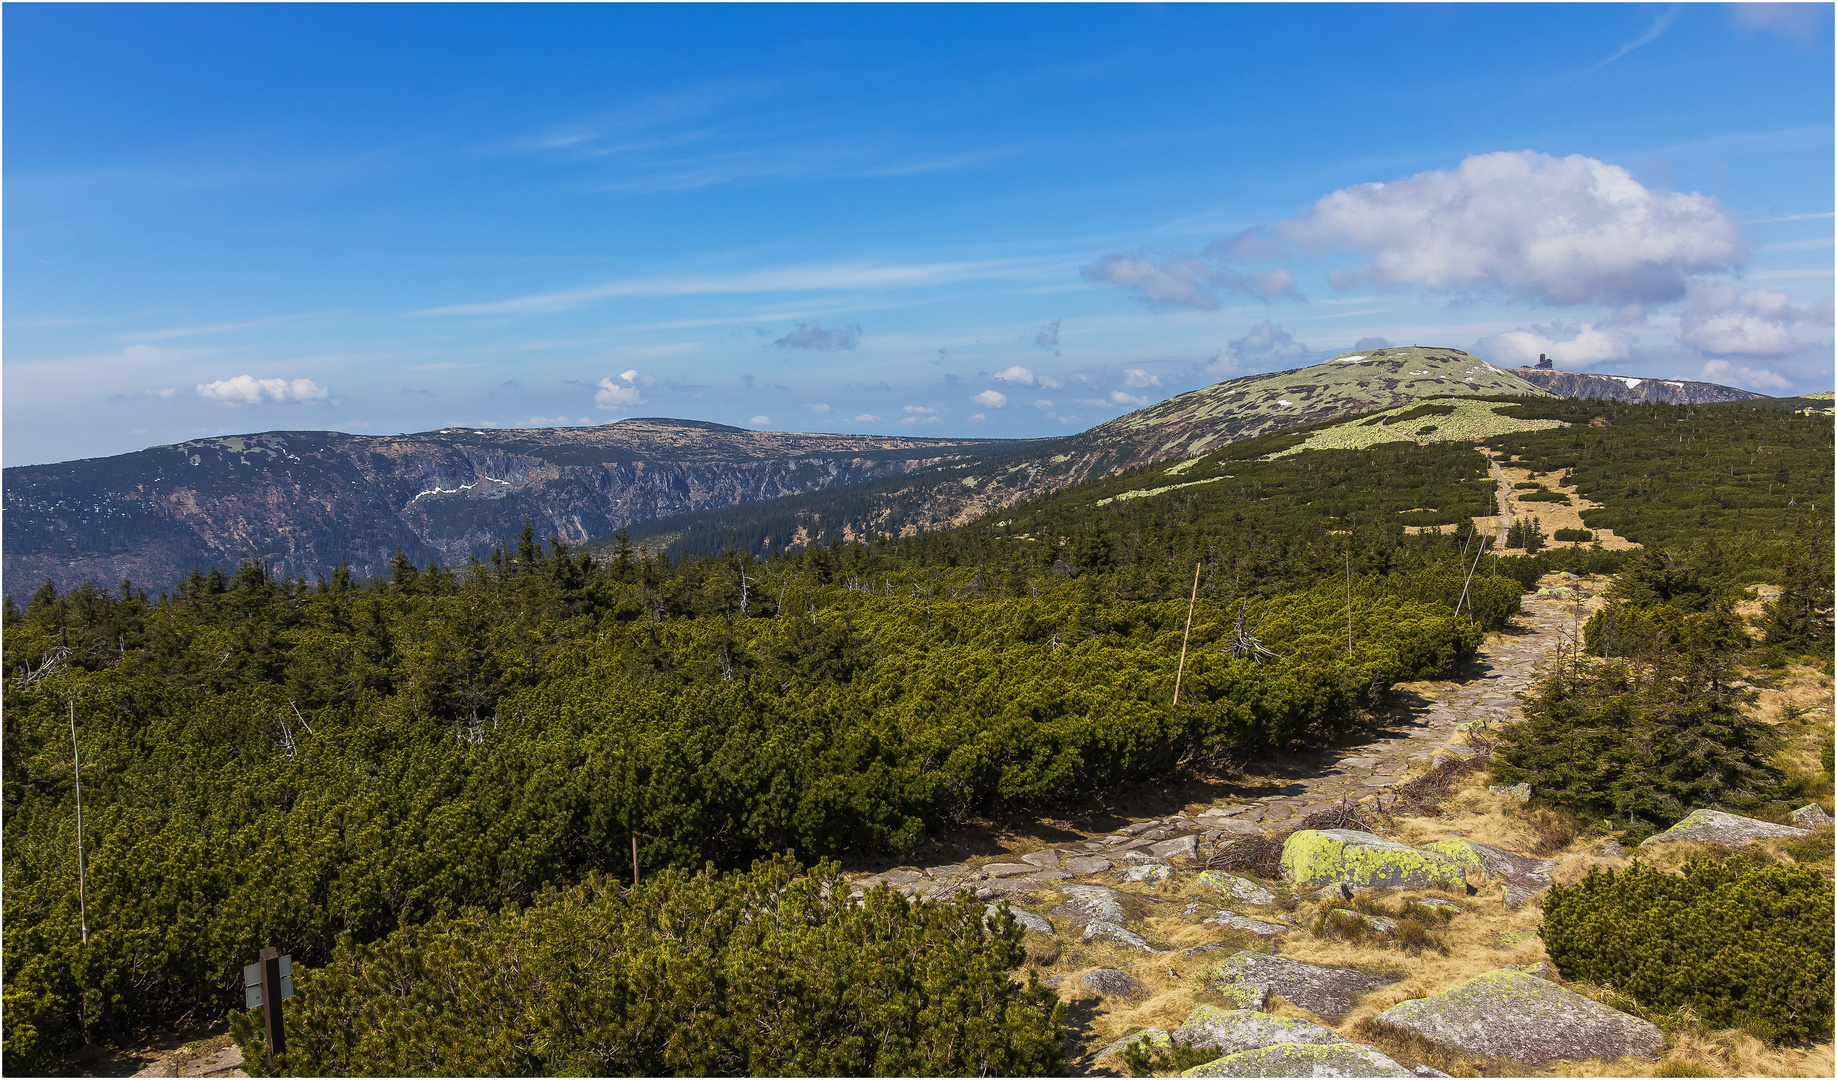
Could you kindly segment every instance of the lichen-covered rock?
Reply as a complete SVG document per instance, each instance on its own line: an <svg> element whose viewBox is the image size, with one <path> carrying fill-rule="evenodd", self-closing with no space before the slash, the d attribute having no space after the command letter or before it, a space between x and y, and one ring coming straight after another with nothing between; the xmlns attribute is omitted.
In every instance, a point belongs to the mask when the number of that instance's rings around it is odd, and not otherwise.
<svg viewBox="0 0 1837 1080"><path fill-rule="evenodd" d="M1085 926L1082 939L1087 943L1099 940L1108 940L1153 954L1162 951L1155 949L1139 936L1114 923L1100 920L1092 922Z"/></svg>
<svg viewBox="0 0 1837 1080"><path fill-rule="evenodd" d="M1457 903L1437 898L1419 898L1411 901L1413 906L1423 908L1433 912L1447 912L1450 916L1460 914L1462 909Z"/></svg>
<svg viewBox="0 0 1837 1080"><path fill-rule="evenodd" d="M1216 1049L1225 1055L1280 1043L1323 1044L1347 1041L1335 1031L1306 1021L1283 1018L1248 1009L1227 1010L1210 1005L1201 1005L1192 1012L1181 1026L1172 1033L1172 1042L1195 1049Z"/></svg>
<svg viewBox="0 0 1837 1080"><path fill-rule="evenodd" d="M1353 970L1323 967L1285 958L1250 952L1238 952L1220 963L1217 972L1220 991L1244 1004L1261 994L1274 993L1294 1004L1336 1021L1350 1010L1356 997L1393 981Z"/></svg>
<svg viewBox="0 0 1837 1080"><path fill-rule="evenodd" d="M1182 1077L1413 1077L1417 1075L1374 1048L1348 1042L1323 1044L1281 1043L1228 1055L1183 1072Z"/></svg>
<svg viewBox="0 0 1837 1080"><path fill-rule="evenodd" d="M1520 971L1494 970L1432 996L1402 1003L1377 1016L1377 1022L1414 1031L1435 1043L1469 1053L1509 1059L1530 1066L1540 1066L1553 1061L1657 1054L1662 1045L1662 1033L1652 1024L1602 1005L1582 995Z"/></svg>
<svg viewBox="0 0 1837 1080"><path fill-rule="evenodd" d="M1791 812L1790 817L1796 826L1808 830L1816 830L1832 823L1832 819L1818 804L1812 803Z"/></svg>
<svg viewBox="0 0 1837 1080"><path fill-rule="evenodd" d="M1067 897L1066 915L1078 922L1104 921L1118 923L1127 921L1127 914L1116 891L1102 886L1080 885L1060 885L1058 890Z"/></svg>
<svg viewBox="0 0 1837 1080"><path fill-rule="evenodd" d="M1285 841L1280 863L1283 874L1302 888L1313 889L1342 883L1355 888L1422 888L1440 884L1458 889L1466 884L1462 866L1448 858L1356 830L1298 830Z"/></svg>
<svg viewBox="0 0 1837 1080"><path fill-rule="evenodd" d="M1488 792L1493 795L1512 799L1521 804L1528 802L1532 792L1531 784L1526 783L1511 785L1493 785L1488 787Z"/></svg>
<svg viewBox="0 0 1837 1080"><path fill-rule="evenodd" d="M1246 917L1227 911L1221 910L1202 921L1207 924L1215 924L1245 931L1263 936L1271 936L1283 933L1287 927Z"/></svg>
<svg viewBox="0 0 1837 1080"><path fill-rule="evenodd" d="M1088 856L1078 856L1064 860L1063 868L1074 875L1092 875L1111 869L1112 863L1106 859Z"/></svg>
<svg viewBox="0 0 1837 1080"><path fill-rule="evenodd" d="M1143 863L1118 871L1115 876L1117 880L1134 883L1158 883L1171 879L1174 875L1172 868L1162 863Z"/></svg>
<svg viewBox="0 0 1837 1080"><path fill-rule="evenodd" d="M1552 883L1551 872L1555 865L1554 861L1528 857L1478 842L1457 838L1448 838L1425 845L1423 849L1450 858L1466 869L1475 870L1488 880L1501 879L1506 886L1505 903L1506 907L1516 907L1550 887Z"/></svg>
<svg viewBox="0 0 1837 1080"><path fill-rule="evenodd" d="M1207 870L1198 875L1198 881L1203 885L1221 892L1241 902L1258 905L1267 905L1275 903L1275 897L1257 882L1247 877L1216 870Z"/></svg>
<svg viewBox="0 0 1837 1080"><path fill-rule="evenodd" d="M1803 836L1809 830L1780 825L1714 810L1700 809L1692 812L1669 829L1644 840L1640 846L1688 840L1740 848L1762 839Z"/></svg>
<svg viewBox="0 0 1837 1080"><path fill-rule="evenodd" d="M1140 993L1141 988L1138 982L1126 972L1116 969L1097 969L1086 974L1080 981L1082 986L1105 996L1132 997Z"/></svg>
<svg viewBox="0 0 1837 1080"><path fill-rule="evenodd" d="M1054 936L1055 932L1050 922L1041 916L1017 907L1010 907L1009 909L1015 920L1024 930L1048 936ZM988 923L994 926L1001 905L990 903L985 908Z"/></svg>
<svg viewBox="0 0 1837 1080"><path fill-rule="evenodd" d="M1163 1050L1170 1049L1172 1045L1170 1033L1161 1028L1147 1028L1114 1041L1103 1048L1093 1055L1093 1059L1100 1058L1111 1055L1120 1055L1130 1046L1139 1042L1145 1042L1150 1050Z"/></svg>
<svg viewBox="0 0 1837 1080"><path fill-rule="evenodd" d="M1056 849L1047 849L1021 856L1020 861L1024 862L1043 869L1053 869L1059 867L1061 855Z"/></svg>

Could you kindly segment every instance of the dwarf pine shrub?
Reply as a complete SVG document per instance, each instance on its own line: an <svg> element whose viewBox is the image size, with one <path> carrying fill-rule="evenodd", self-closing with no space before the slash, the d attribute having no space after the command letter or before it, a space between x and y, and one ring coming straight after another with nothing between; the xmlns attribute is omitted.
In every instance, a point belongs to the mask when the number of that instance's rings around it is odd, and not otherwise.
<svg viewBox="0 0 1837 1080"><path fill-rule="evenodd" d="M1611 985L1650 1007L1669 1008L1686 1005L1712 1027L1738 1027L1794 1043L1831 1038L1833 995L1833 885L1805 867L1763 866L1738 856L1723 860L1691 860L1680 877L1636 862L1623 873L1594 869L1577 885L1554 887L1545 899L1544 945L1564 978Z"/></svg>

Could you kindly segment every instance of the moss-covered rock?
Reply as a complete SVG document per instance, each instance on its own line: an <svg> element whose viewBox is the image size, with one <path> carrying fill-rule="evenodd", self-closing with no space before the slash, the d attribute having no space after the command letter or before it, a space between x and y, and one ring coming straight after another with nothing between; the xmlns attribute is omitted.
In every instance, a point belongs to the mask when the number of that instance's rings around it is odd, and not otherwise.
<svg viewBox="0 0 1837 1080"><path fill-rule="evenodd" d="M1423 850L1447 857L1462 866L1464 870L1476 872L1488 880L1502 880L1505 885L1505 903L1507 907L1515 907L1551 887L1554 861L1529 857L1481 843L1459 838L1448 838L1424 845Z"/></svg>
<svg viewBox="0 0 1837 1080"><path fill-rule="evenodd" d="M1216 1049L1223 1055L1281 1043L1320 1044L1344 1042L1344 1038L1332 1030L1310 1022L1279 1017L1248 1009L1227 1010L1210 1005L1200 1005L1172 1035L1173 1042L1195 1049Z"/></svg>
<svg viewBox="0 0 1837 1080"><path fill-rule="evenodd" d="M1343 883L1356 888L1421 888L1439 885L1460 889L1466 882L1461 864L1438 853L1424 851L1355 830L1299 830L1285 841L1280 864L1283 874L1302 888L1314 889Z"/></svg>
<svg viewBox="0 0 1837 1080"><path fill-rule="evenodd" d="M1228 1055L1181 1073L1184 1077L1416 1077L1415 1073L1373 1048L1348 1042L1325 1044L1282 1043Z"/></svg>
<svg viewBox="0 0 1837 1080"><path fill-rule="evenodd" d="M1327 1018L1336 1020L1350 1010L1357 997L1393 981L1353 970L1324 967L1281 957L1242 951L1222 961L1217 970L1220 991L1251 1007L1272 992L1292 1003Z"/></svg>
<svg viewBox="0 0 1837 1080"><path fill-rule="evenodd" d="M1751 818L1708 809L1699 809L1692 812L1670 828L1643 841L1640 847L1684 840L1716 844L1739 849L1761 839L1805 836L1808 830L1779 825Z"/></svg>
<svg viewBox="0 0 1837 1080"><path fill-rule="evenodd" d="M1534 1067L1558 1060L1609 1059L1626 1055L1655 1055L1662 1047L1662 1035L1655 1025L1600 1004L1587 997L1521 971L1495 970L1426 998L1403 1002L1379 1015L1376 1022L1413 1031L1435 1043L1467 1053L1507 1059Z"/></svg>
<svg viewBox="0 0 1837 1080"><path fill-rule="evenodd" d="M1111 1055L1120 1055L1130 1046L1141 1043L1151 1050L1166 1050L1171 1048L1172 1044L1170 1033L1160 1028L1148 1028L1123 1037L1109 1044L1093 1055L1093 1059Z"/></svg>

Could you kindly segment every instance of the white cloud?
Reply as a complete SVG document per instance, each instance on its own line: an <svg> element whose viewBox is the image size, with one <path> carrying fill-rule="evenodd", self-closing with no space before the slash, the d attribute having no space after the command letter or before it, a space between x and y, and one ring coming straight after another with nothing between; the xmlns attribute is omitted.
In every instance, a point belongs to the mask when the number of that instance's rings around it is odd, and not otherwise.
<svg viewBox="0 0 1837 1080"><path fill-rule="evenodd" d="M903 425L935 424L941 422L941 418L934 416L910 415L898 421Z"/></svg>
<svg viewBox="0 0 1837 1080"><path fill-rule="evenodd" d="M977 413L971 415L968 419L972 421L986 421L986 414L982 413Z"/></svg>
<svg viewBox="0 0 1837 1080"><path fill-rule="evenodd" d="M1477 354L1500 366L1532 366L1541 354L1552 358L1557 368L1564 370L1584 369L1600 363L1629 360L1633 357L1636 339L1623 330L1602 327L1591 321L1572 326L1560 325L1539 326L1500 333L1480 340L1473 346Z"/></svg>
<svg viewBox="0 0 1837 1080"><path fill-rule="evenodd" d="M1152 386L1158 387L1162 384L1158 376L1151 374L1140 368L1130 368L1125 371L1126 385L1133 388L1140 388Z"/></svg>
<svg viewBox="0 0 1837 1080"><path fill-rule="evenodd" d="M1132 405L1139 406L1146 405L1149 401L1148 397L1131 395L1119 390L1111 391L1109 396L1112 403L1119 405Z"/></svg>
<svg viewBox="0 0 1837 1080"><path fill-rule="evenodd" d="M1580 155L1558 158L1529 150L1469 156L1453 169L1427 172L1397 182L1356 185L1327 195L1301 216L1278 226L1278 233L1318 250L1349 249L1372 255L1371 264L1335 278L1337 283L1415 283L1443 289L1498 285L1515 296L1557 304L1655 302L1683 296L1687 276L1734 265L1742 256L1734 222L1706 195L1647 189L1622 168Z"/></svg>
<svg viewBox="0 0 1837 1080"><path fill-rule="evenodd" d="M1694 288L1681 318L1681 341L1704 354L1773 357L1795 352L1799 347L1790 330L1791 323L1813 319L1813 314L1792 308L1787 293L1758 288L1740 292L1735 284L1723 281Z"/></svg>
<svg viewBox="0 0 1837 1080"><path fill-rule="evenodd" d="M1223 289L1265 299L1283 295L1298 298L1292 273L1280 267L1261 275L1241 273L1212 264L1191 255L1172 255L1157 263L1145 254L1112 254L1081 268L1080 273L1087 280L1135 290L1144 301L1156 307L1190 307L1202 310L1215 310L1218 305L1218 289Z"/></svg>
<svg viewBox="0 0 1837 1080"><path fill-rule="evenodd" d="M970 398L977 404L990 408L1001 408L1006 406L1008 400L1005 394L992 390L986 390Z"/></svg>
<svg viewBox="0 0 1837 1080"><path fill-rule="evenodd" d="M1062 320L1056 320L1041 329L1034 338L1034 345L1039 348L1046 349L1056 349L1059 343L1059 333Z"/></svg>
<svg viewBox="0 0 1837 1080"><path fill-rule="evenodd" d="M932 408L919 405L909 405L903 406L903 411L909 414L920 415L935 415L936 410Z"/></svg>
<svg viewBox="0 0 1837 1080"><path fill-rule="evenodd" d="M1791 384L1787 379L1767 369L1757 369L1744 366L1736 367L1723 360L1711 360L1706 363L1698 377L1700 380L1748 387L1765 387L1771 389L1789 389Z"/></svg>
<svg viewBox="0 0 1837 1080"><path fill-rule="evenodd" d="M857 422L864 423L881 421L881 417L868 413L863 413L850 418L852 422Z"/></svg>
<svg viewBox="0 0 1837 1080"><path fill-rule="evenodd" d="M306 378L284 379L278 378L258 379L245 374L226 379L196 385L196 393L206 400L228 405L253 405L268 401L302 403L327 400L329 391Z"/></svg>
<svg viewBox="0 0 1837 1080"><path fill-rule="evenodd" d="M816 414L826 414L831 411L831 407L826 403L807 403L806 407Z"/></svg>
<svg viewBox="0 0 1837 1080"><path fill-rule="evenodd" d="M584 417L578 420L572 420L564 415L552 418L539 416L532 416L522 425L529 427L558 427L592 423L590 418Z"/></svg>
<svg viewBox="0 0 1837 1080"><path fill-rule="evenodd" d="M1206 370L1209 374L1232 374L1244 370L1267 371L1284 362L1296 362L1307 355L1307 347L1284 329L1268 320L1250 329L1244 337L1230 341L1225 349L1215 355L1207 365Z"/></svg>
<svg viewBox="0 0 1837 1080"><path fill-rule="evenodd" d="M858 343L861 331L860 325L841 326L830 330L824 330L816 320L799 322L795 329L772 343L780 347L810 349L823 352L854 349Z"/></svg>
<svg viewBox="0 0 1837 1080"><path fill-rule="evenodd" d="M1063 385L1059 380L1050 376L1043 374L1038 374L1036 377L1037 385L1043 388L1050 389L1060 389Z"/></svg>
<svg viewBox="0 0 1837 1080"><path fill-rule="evenodd" d="M655 379L648 375L643 374L635 369L628 369L617 376L622 380L630 384L646 387L655 386Z"/></svg>
<svg viewBox="0 0 1837 1080"><path fill-rule="evenodd" d="M771 421L769 417L764 415L756 415L747 422L751 425L757 427L770 425Z"/></svg>
<svg viewBox="0 0 1837 1080"><path fill-rule="evenodd" d="M991 375L992 379L1023 385L1035 385L1035 375L1030 369L1019 365L1015 365Z"/></svg>
<svg viewBox="0 0 1837 1080"><path fill-rule="evenodd" d="M637 372L629 371L620 376L626 383L622 384L609 377L599 381L594 401L597 407L604 409L614 409L644 402L639 386L631 384Z"/></svg>
<svg viewBox="0 0 1837 1080"><path fill-rule="evenodd" d="M147 388L142 391L142 396L155 396L168 399L174 397L178 392L176 388L166 387L160 387L156 388Z"/></svg>
<svg viewBox="0 0 1837 1080"><path fill-rule="evenodd" d="M1737 23L1748 28L1770 30L1790 38L1816 34L1823 17L1829 10L1829 5L1806 3L1749 2L1732 4L1730 8Z"/></svg>
<svg viewBox="0 0 1837 1080"><path fill-rule="evenodd" d="M1041 398L1035 400L1033 404L1037 408L1051 410L1054 406L1053 400Z"/></svg>

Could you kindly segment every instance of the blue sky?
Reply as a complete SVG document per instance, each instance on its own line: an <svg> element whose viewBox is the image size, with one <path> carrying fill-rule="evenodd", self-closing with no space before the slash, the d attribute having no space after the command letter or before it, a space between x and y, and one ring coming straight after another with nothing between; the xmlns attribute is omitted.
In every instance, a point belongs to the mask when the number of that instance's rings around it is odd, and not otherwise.
<svg viewBox="0 0 1837 1080"><path fill-rule="evenodd" d="M9 6L4 9L4 457L9 465L103 455L215 433L311 428L382 434L454 426L553 426L658 414L780 430L1027 436L1082 430L1153 400L1240 374L1298 366L1377 341L1462 347L1509 364L1549 351L1568 369L1712 379L1777 394L1832 388L1833 70L1831 5L721 6Z"/></svg>

